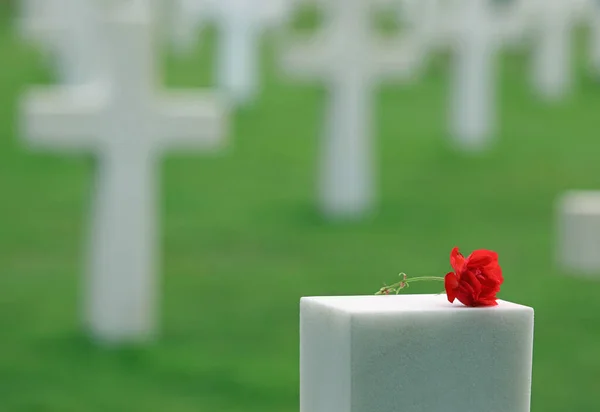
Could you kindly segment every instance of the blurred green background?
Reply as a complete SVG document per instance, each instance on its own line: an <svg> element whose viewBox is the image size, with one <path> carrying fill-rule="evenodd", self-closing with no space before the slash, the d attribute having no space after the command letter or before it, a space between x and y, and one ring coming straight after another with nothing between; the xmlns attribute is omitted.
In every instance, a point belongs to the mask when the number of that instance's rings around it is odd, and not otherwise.
<svg viewBox="0 0 600 412"><path fill-rule="evenodd" d="M20 94L32 83L51 83L51 70L39 52L17 40L5 2L0 5L0 25L0 411L131 411L298 412L298 305L301 295L371 294L401 271L414 275L444 275L449 269L448 254L455 244L468 253L477 247L497 250L507 278L500 297L536 308L533 398L533 412L600 411L600 282L574 278L553 268L553 207L556 197L567 188L600 189L600 83L587 71L584 34L578 51L577 84L571 98L552 105L536 99L531 90L526 55L503 55L499 79L501 130L496 148L488 154L472 157L452 149L445 134L448 93L448 61L436 58L419 82L382 88L376 99L377 143L380 166L381 207L377 214L361 223L334 224L324 221L316 211L314 199L319 134L327 95L321 86L299 84L277 75L273 47L264 43L264 91L257 102L233 115L232 150L219 155L168 156L164 162L162 188L163 309L161 341L147 348L101 349L91 344L79 333L78 301L94 162L91 157L32 153L18 137L17 110ZM209 34L199 52L187 59L164 58L165 82L172 86L210 86L215 35ZM411 293L438 293L439 284L411 287Z"/></svg>

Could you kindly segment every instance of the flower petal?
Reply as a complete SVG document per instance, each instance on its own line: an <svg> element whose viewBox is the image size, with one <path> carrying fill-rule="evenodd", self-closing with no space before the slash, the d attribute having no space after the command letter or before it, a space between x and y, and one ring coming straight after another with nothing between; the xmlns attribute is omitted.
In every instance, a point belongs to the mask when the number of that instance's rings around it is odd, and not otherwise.
<svg viewBox="0 0 600 412"><path fill-rule="evenodd" d="M456 292L456 298L462 303L466 306L470 307L474 307L475 305L475 301L473 297L473 293L472 288L468 285L464 286L464 288L461 284L461 286Z"/></svg>
<svg viewBox="0 0 600 412"><path fill-rule="evenodd" d="M451 265L454 271L458 274L461 272L464 266L465 260L464 256L461 254L458 247L454 247L452 251L451 250L450 261Z"/></svg>
<svg viewBox="0 0 600 412"><path fill-rule="evenodd" d="M448 300L452 304L456 298L455 290L458 288L458 283L459 285L458 279L455 274L456 273L450 272L445 277L445 288Z"/></svg>
<svg viewBox="0 0 600 412"><path fill-rule="evenodd" d="M471 278L472 274L464 273L459 282L459 286L456 291L456 298L466 306L474 306L474 304L479 297L481 285L477 283L471 283L472 279Z"/></svg>
<svg viewBox="0 0 600 412"><path fill-rule="evenodd" d="M483 250L477 250L472 253L467 259L467 266L472 267L479 267L486 266L498 261L498 255L496 252L482 249Z"/></svg>
<svg viewBox="0 0 600 412"><path fill-rule="evenodd" d="M495 298L493 299L480 299L475 302L474 302L473 306L481 307L485 307L498 306L497 300Z"/></svg>
<svg viewBox="0 0 600 412"><path fill-rule="evenodd" d="M468 270L463 273L461 280L461 287L468 285L470 286L474 301L477 300L483 289L481 282L473 272Z"/></svg>

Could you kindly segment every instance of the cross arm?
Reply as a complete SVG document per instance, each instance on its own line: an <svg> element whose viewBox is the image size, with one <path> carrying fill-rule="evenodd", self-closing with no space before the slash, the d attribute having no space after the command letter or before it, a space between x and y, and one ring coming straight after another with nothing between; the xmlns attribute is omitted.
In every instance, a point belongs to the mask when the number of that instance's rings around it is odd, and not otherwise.
<svg viewBox="0 0 600 412"><path fill-rule="evenodd" d="M423 39L416 40L409 38L404 39L383 41L375 42L371 47L371 56L370 60L372 65L371 72L375 74L377 78L404 80L413 78L418 71L425 62L426 55L428 52L428 47L427 42Z"/></svg>
<svg viewBox="0 0 600 412"><path fill-rule="evenodd" d="M71 150L75 151L91 149L95 142L95 132L98 128L100 117L100 113L103 109L104 100L100 89L93 89L59 87L55 88L38 88L26 93L21 103L21 131L26 141L33 146L46 149Z"/></svg>
<svg viewBox="0 0 600 412"><path fill-rule="evenodd" d="M170 92L160 97L158 113L154 120L153 128L160 146L164 146L168 149L193 149L200 148L208 150L216 150L222 148L227 142L228 125L227 120L229 111L223 100L215 94L183 91L179 92Z"/></svg>

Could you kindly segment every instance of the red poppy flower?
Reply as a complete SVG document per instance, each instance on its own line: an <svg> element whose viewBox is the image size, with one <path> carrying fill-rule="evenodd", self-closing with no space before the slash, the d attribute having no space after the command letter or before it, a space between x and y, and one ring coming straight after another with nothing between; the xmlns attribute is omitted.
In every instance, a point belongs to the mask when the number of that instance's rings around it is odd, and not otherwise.
<svg viewBox="0 0 600 412"><path fill-rule="evenodd" d="M487 250L476 250L470 256L466 258L460 253L458 248L454 248L451 253L450 259L451 265L454 271L447 274L445 278L445 287L448 299L452 303L457 299L466 306L474 307L485 306L497 306L497 294L503 281L502 270L498 262L498 253Z"/></svg>

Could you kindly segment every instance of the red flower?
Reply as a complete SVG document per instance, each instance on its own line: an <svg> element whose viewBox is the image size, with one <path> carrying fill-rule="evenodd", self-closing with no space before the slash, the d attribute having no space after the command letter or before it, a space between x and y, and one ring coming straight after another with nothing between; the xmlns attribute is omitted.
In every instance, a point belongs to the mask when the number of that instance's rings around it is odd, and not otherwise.
<svg viewBox="0 0 600 412"><path fill-rule="evenodd" d="M489 306L496 306L497 294L503 281L502 270L498 262L498 256L496 252L485 250L478 250L473 252L470 256L466 258L460 253L458 248L454 248L451 253L450 259L451 265L454 271L447 274L445 278L445 287L448 299L452 304L456 298L465 305L470 307Z"/></svg>

